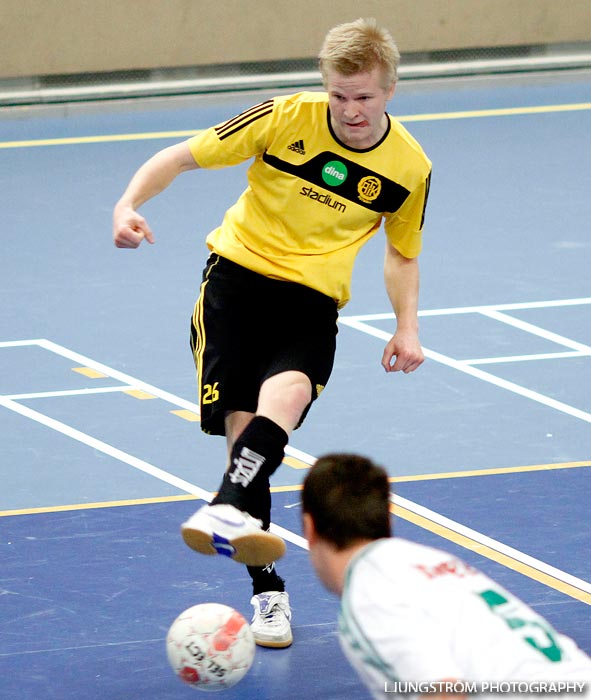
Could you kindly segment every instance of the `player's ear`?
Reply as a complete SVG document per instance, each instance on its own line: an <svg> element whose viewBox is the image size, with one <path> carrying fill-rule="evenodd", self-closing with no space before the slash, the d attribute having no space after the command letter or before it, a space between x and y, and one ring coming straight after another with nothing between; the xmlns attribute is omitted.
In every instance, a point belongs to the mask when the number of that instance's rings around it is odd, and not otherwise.
<svg viewBox="0 0 591 700"><path fill-rule="evenodd" d="M303 531L305 539L308 541L309 545L314 545L317 540L317 535L312 517L309 513L303 513L302 519L303 521Z"/></svg>

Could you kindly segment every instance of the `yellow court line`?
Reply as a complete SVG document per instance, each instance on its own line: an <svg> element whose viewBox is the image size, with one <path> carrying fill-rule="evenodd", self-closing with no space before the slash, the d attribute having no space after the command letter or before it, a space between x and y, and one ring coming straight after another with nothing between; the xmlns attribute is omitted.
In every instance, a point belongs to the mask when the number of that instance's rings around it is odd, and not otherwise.
<svg viewBox="0 0 591 700"><path fill-rule="evenodd" d="M591 102L586 103L579 103L556 105L547 105L527 107L507 108L500 108L483 110L463 111L429 114L411 115L396 117L399 121L406 122L410 122L474 118L539 114L591 110Z"/></svg>
<svg viewBox="0 0 591 700"><path fill-rule="evenodd" d="M542 583L550 587L585 603L591 605L591 595L573 586L471 539L439 524L433 522L400 506L391 505L390 509L395 515L461 546ZM0 517L62 512L101 508L129 506L198 500L196 496L188 494L165 497L159 497L78 504L0 511ZM290 492L301 491L302 485L272 487L271 492Z"/></svg>
<svg viewBox="0 0 591 700"><path fill-rule="evenodd" d="M390 509L396 517L402 518L476 553L488 558L570 596L591 606L591 594L585 592L548 574L542 572L532 567L473 540L450 529L433 522L402 507L391 504Z"/></svg>
<svg viewBox="0 0 591 700"><path fill-rule="evenodd" d="M410 475L398 477L394 476L389 478L390 483L397 483L443 479L493 475L496 474L504 474L530 472L559 469L567 469L583 467L591 467L591 461L580 461L578 462L552 463L548 464L518 466L475 470L469 470L440 473L435 473L416 475ZM284 464L296 469L308 469L312 466L297 458L286 455L283 461Z"/></svg>
<svg viewBox="0 0 591 700"><path fill-rule="evenodd" d="M295 492L303 490L303 484L298 485L276 486L270 488L272 493Z"/></svg>
<svg viewBox="0 0 591 700"><path fill-rule="evenodd" d="M293 457L289 455L285 455L283 459L283 464L284 464L295 469L309 469L311 465L305 462L298 458Z"/></svg>
<svg viewBox="0 0 591 700"><path fill-rule="evenodd" d="M141 499L133 499L42 507L0 511L0 517L7 516L57 512L101 508L192 500L197 500L196 496L188 494L165 497L157 497ZM502 474L583 467L591 467L591 462L569 462L563 463L536 465L461 472L453 472L438 474L430 474L388 478L391 483L444 479L449 478L460 478L474 476L486 476L490 474ZM295 485L273 486L270 491L274 493L296 492L302 490L302 484Z"/></svg>
<svg viewBox="0 0 591 700"><path fill-rule="evenodd" d="M505 474L564 469L568 469L584 467L591 467L591 461L583 461L579 462L571 462L522 466L463 471L434 474L413 475L398 477L390 477L389 482L396 483L431 480L480 476L485 476L497 474Z"/></svg>
<svg viewBox="0 0 591 700"><path fill-rule="evenodd" d="M156 497L137 499L130 499L100 502L94 502L30 508L0 511L0 517L51 513L115 507L141 505L176 502L180 501L199 500L199 498L191 494L178 495L165 497ZM294 486L279 486L270 488L272 492L293 492L302 490L302 485L296 485Z"/></svg>
<svg viewBox="0 0 591 700"><path fill-rule="evenodd" d="M187 421L192 422L200 422L200 415L196 412L185 409L181 409L177 410L171 410L170 413L175 415Z"/></svg>
<svg viewBox="0 0 591 700"><path fill-rule="evenodd" d="M591 110L591 102L580 103L509 108L504 108L409 115L396 116L397 120L403 122L413 122L508 116L554 113ZM0 149L87 144L142 140L180 138L185 138L195 135L200 130L179 130L173 131L151 132L78 137L10 141L0 142Z"/></svg>
<svg viewBox="0 0 591 700"><path fill-rule="evenodd" d="M137 399L142 400L148 400L158 398L154 395L139 389L131 389L129 390L125 390L123 393Z"/></svg>
<svg viewBox="0 0 591 700"><path fill-rule="evenodd" d="M585 461L500 468L435 474L428 474L388 478L391 483L457 478L502 474L586 467L591 467L591 461ZM20 515L100 508L191 500L198 498L190 494L165 497L157 497L141 499L133 499L54 506L0 511L0 517L15 515ZM270 491L274 493L294 492L301 491L303 487L301 483L295 485L273 486ZM300 463L299 468L308 467L305 463L295 459L286 457L283 461L288 465L288 460Z"/></svg>
<svg viewBox="0 0 591 700"><path fill-rule="evenodd" d="M153 132L122 134L114 134L98 136L72 137L57 138L0 142L0 149L48 146L74 145L142 140L146 140L190 137L196 134L200 130L183 130L179 131Z"/></svg>
<svg viewBox="0 0 591 700"><path fill-rule="evenodd" d="M438 473L422 474L420 475L394 476L388 478L391 483L398 483L458 478L529 472L545 471L586 467L591 467L591 461L582 461L578 462L570 462L497 468ZM298 459L287 456L283 459L283 463L293 468L300 469L309 469L310 465ZM301 489L301 486L287 486L283 487L274 487L278 490L284 491Z"/></svg>
<svg viewBox="0 0 591 700"><path fill-rule="evenodd" d="M457 478L494 475L495 474L505 474L555 470L562 469L568 469L584 467L591 467L591 461L582 461L580 462L572 462L497 468L439 473L415 475L410 475L398 477L394 476L389 478L390 483L397 483ZM285 456L283 462L286 465L296 469L308 469L312 466L294 457ZM281 490L296 490L302 487L290 486L285 487L275 487Z"/></svg>
<svg viewBox="0 0 591 700"><path fill-rule="evenodd" d="M0 517L49 513L75 511L81 510L127 506L165 503L178 501L197 500L197 496L190 494L165 497L157 497L138 499L131 499L101 502L94 502L32 508L0 511Z"/></svg>
<svg viewBox="0 0 591 700"><path fill-rule="evenodd" d="M391 505L390 509L395 516L406 520L420 527L494 561L587 604L591 605L591 595L571 585L484 545L439 524L433 522L400 506ZM90 509L139 505L198 500L195 496L188 494L175 496L88 503L4 511L0 511L0 517L9 516L75 511ZM302 485L292 487L288 486L271 488L273 492L299 491Z"/></svg>
<svg viewBox="0 0 591 700"><path fill-rule="evenodd" d="M105 378L109 375L107 375L92 368L88 367L73 367L72 370L73 371L83 375L89 378Z"/></svg>

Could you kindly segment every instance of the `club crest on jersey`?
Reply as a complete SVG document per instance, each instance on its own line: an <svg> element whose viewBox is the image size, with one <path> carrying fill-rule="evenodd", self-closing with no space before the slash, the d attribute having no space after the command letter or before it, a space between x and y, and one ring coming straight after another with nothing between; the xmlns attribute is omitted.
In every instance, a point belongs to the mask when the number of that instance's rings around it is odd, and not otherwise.
<svg viewBox="0 0 591 700"><path fill-rule="evenodd" d="M374 176L366 176L360 180L357 186L358 195L360 200L365 203L371 203L379 196L382 187L380 179Z"/></svg>

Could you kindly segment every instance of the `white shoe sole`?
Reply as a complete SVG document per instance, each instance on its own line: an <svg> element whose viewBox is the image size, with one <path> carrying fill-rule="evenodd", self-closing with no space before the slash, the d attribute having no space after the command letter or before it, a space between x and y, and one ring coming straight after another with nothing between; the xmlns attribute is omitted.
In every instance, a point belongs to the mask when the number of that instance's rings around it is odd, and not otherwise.
<svg viewBox="0 0 591 700"><path fill-rule="evenodd" d="M188 524L183 524L181 528L182 537L188 546L199 553L207 555L222 555L230 558L237 562L252 566L265 566L284 556L286 549L285 542L279 537L265 531L247 533L229 538L209 533L203 529L196 528Z"/></svg>
<svg viewBox="0 0 591 700"><path fill-rule="evenodd" d="M293 641L293 637L291 634L288 639L280 640L270 640L258 637L253 633L254 638L255 642L258 646L270 648L286 648L292 645Z"/></svg>

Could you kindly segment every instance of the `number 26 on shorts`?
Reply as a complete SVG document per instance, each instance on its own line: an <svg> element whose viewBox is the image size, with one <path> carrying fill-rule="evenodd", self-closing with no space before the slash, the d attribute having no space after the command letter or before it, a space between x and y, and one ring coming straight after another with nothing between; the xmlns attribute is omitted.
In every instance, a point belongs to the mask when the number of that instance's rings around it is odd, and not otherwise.
<svg viewBox="0 0 591 700"><path fill-rule="evenodd" d="M219 399L218 381L213 384L205 384L203 387L202 404L208 404L213 403Z"/></svg>

